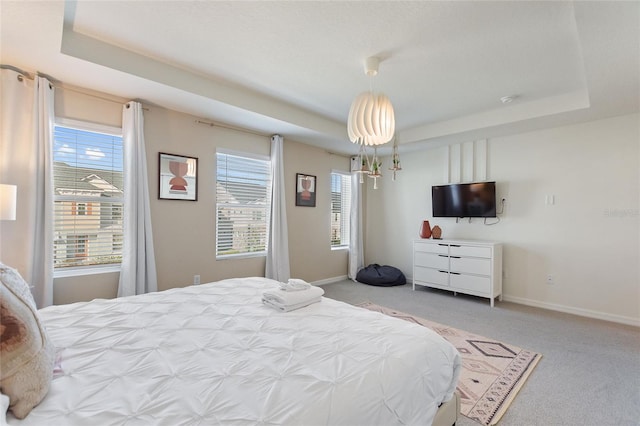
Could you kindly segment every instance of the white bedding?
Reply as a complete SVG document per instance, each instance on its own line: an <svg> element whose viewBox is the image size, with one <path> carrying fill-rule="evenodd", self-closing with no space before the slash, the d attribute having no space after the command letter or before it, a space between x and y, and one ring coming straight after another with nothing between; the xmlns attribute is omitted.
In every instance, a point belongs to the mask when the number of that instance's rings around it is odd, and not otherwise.
<svg viewBox="0 0 640 426"><path fill-rule="evenodd" d="M47 397L21 422L8 414L9 425L255 425L357 425L430 424L440 403L453 397L460 367L460 357L455 348L435 333L424 327L329 299L292 312L283 313L262 305L261 296L265 289L278 287L277 282L261 278L243 278L125 298L49 307L39 311L55 346L61 350L62 375L54 379Z"/></svg>

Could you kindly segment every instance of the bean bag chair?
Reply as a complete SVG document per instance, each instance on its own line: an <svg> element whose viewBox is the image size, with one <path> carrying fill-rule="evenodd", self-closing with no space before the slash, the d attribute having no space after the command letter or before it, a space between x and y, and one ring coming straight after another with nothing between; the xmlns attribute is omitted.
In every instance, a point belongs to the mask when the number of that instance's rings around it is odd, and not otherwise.
<svg viewBox="0 0 640 426"><path fill-rule="evenodd" d="M406 284L406 279L403 273L397 268L386 265L371 264L360 270L356 276L356 281L370 285L387 287L392 286L402 285Z"/></svg>

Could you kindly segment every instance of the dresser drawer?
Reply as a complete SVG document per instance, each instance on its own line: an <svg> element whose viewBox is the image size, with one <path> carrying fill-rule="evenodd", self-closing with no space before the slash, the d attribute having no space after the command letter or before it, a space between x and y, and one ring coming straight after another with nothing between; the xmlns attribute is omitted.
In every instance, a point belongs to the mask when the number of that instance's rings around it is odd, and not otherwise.
<svg viewBox="0 0 640 426"><path fill-rule="evenodd" d="M415 252L414 256L414 261L416 266L427 267L431 268L447 270L448 272L449 266L449 256L442 254L438 254L423 252Z"/></svg>
<svg viewBox="0 0 640 426"><path fill-rule="evenodd" d="M415 242L414 247L416 252L422 252L440 254L448 254L448 244L430 243L425 243Z"/></svg>
<svg viewBox="0 0 640 426"><path fill-rule="evenodd" d="M420 267L416 266L414 269L414 281L417 282L431 283L436 284L442 286L449 286L449 273L445 270L441 270L429 268Z"/></svg>
<svg viewBox="0 0 640 426"><path fill-rule="evenodd" d="M491 247L473 246L463 246L451 244L449 254L452 256L466 256L487 258L491 258Z"/></svg>
<svg viewBox="0 0 640 426"><path fill-rule="evenodd" d="M491 259L474 258L454 257L452 256L450 259L450 270L453 272L457 272L475 274L484 275L488 276L491 275Z"/></svg>
<svg viewBox="0 0 640 426"><path fill-rule="evenodd" d="M418 286L424 286L489 298L491 307L494 307L494 300L498 295L502 301L502 244L488 241L415 239L412 243L413 251L413 290Z"/></svg>
<svg viewBox="0 0 640 426"><path fill-rule="evenodd" d="M465 291L469 291L478 294L489 296L491 292L491 281L489 277L484 277L460 274L452 274L450 276L451 287L458 289L462 292Z"/></svg>

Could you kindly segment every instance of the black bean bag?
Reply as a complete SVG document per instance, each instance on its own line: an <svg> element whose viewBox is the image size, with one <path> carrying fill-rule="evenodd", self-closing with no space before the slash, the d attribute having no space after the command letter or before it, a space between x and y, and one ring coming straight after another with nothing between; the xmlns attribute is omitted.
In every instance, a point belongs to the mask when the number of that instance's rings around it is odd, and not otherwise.
<svg viewBox="0 0 640 426"><path fill-rule="evenodd" d="M356 276L356 281L370 285L387 287L392 286L402 285L406 284L406 279L403 273L397 268L386 265L371 264L360 270Z"/></svg>

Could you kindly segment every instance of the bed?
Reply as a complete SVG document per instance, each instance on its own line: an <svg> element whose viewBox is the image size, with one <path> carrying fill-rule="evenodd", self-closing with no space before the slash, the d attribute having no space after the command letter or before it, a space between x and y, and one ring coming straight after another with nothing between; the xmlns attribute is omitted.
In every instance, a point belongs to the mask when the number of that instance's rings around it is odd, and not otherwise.
<svg viewBox="0 0 640 426"><path fill-rule="evenodd" d="M53 378L45 398L22 421L7 413L8 425L215 425L352 425L453 424L459 411L455 390L461 363L457 350L434 332L424 327L323 297L321 302L287 313L279 312L260 303L264 290L277 288L278 282L263 278L239 278L137 296L48 307L39 311L39 317L56 349L57 359Z"/></svg>

